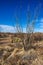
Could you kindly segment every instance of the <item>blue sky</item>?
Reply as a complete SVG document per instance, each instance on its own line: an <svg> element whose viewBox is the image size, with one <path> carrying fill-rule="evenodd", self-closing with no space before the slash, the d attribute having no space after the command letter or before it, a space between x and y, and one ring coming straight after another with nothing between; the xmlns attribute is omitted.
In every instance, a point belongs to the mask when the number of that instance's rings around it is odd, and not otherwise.
<svg viewBox="0 0 43 65"><path fill-rule="evenodd" d="M11 30L13 30L12 33L14 30L13 26L16 24L16 15L18 18L21 26L22 25L25 32L26 23L27 19L26 13L27 15L28 4L30 6L31 16L31 20L33 20L34 16L34 11L36 7L37 6L39 6L37 5L41 3L42 6L41 7L40 12L36 21L35 27L35 31L38 32L43 32L43 0L0 0L0 25L3 32L11 32Z"/></svg>

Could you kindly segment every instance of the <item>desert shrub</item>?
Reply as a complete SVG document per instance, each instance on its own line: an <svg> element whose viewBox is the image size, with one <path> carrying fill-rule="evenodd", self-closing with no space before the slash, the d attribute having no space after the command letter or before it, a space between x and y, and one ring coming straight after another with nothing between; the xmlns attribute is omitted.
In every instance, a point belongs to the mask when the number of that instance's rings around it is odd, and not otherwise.
<svg viewBox="0 0 43 65"><path fill-rule="evenodd" d="M3 49L0 49L0 58L2 58L3 53Z"/></svg>
<svg viewBox="0 0 43 65"><path fill-rule="evenodd" d="M8 46L7 46L3 49L6 49L4 50L9 52L13 50L15 48Z"/></svg>
<svg viewBox="0 0 43 65"><path fill-rule="evenodd" d="M16 47L15 46L16 43L9 43L8 46L12 47Z"/></svg>
<svg viewBox="0 0 43 65"><path fill-rule="evenodd" d="M35 60L36 59L38 55L36 51L33 49L31 49L27 52L29 53L24 54L22 57L23 60Z"/></svg>
<svg viewBox="0 0 43 65"><path fill-rule="evenodd" d="M20 42L21 43L16 43L16 48L20 48L19 49L23 48L23 44Z"/></svg>
<svg viewBox="0 0 43 65"><path fill-rule="evenodd" d="M22 60L17 64L20 65L29 65L29 62L26 60Z"/></svg>
<svg viewBox="0 0 43 65"><path fill-rule="evenodd" d="M3 60L6 60L7 58L11 53L7 51L4 51L3 54Z"/></svg>
<svg viewBox="0 0 43 65"><path fill-rule="evenodd" d="M21 42L22 40L20 38L16 37L14 40L14 42Z"/></svg>

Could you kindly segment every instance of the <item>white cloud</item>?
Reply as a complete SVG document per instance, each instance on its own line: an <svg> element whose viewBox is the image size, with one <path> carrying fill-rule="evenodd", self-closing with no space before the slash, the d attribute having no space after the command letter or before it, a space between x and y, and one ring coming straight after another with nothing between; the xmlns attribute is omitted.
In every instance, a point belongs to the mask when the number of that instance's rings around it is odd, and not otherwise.
<svg viewBox="0 0 43 65"><path fill-rule="evenodd" d="M17 29L13 26L5 25L0 25L0 31L3 32L9 32L14 33L16 30ZM26 28L23 28L23 32L26 32Z"/></svg>
<svg viewBox="0 0 43 65"><path fill-rule="evenodd" d="M6 25L0 25L1 32L15 32L15 27Z"/></svg>
<svg viewBox="0 0 43 65"><path fill-rule="evenodd" d="M0 25L0 31L3 32L9 32L14 33L15 31L15 27L7 25ZM35 27L34 32L43 32L43 27L41 28L42 27L38 28L36 28ZM23 32L27 33L26 32L26 28L23 28ZM42 26L43 26L43 25L42 24Z"/></svg>
<svg viewBox="0 0 43 65"><path fill-rule="evenodd" d="M27 33L26 32L26 28L23 28L23 32Z"/></svg>
<svg viewBox="0 0 43 65"><path fill-rule="evenodd" d="M38 29L38 28L33 31L35 32L43 32L43 29Z"/></svg>

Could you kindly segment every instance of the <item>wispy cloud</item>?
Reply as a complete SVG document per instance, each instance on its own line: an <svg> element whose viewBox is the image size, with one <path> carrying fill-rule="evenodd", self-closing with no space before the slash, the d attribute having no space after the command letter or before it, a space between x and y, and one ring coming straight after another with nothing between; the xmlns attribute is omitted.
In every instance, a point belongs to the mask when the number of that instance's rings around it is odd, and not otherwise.
<svg viewBox="0 0 43 65"><path fill-rule="evenodd" d="M3 32L9 32L13 33L17 31L14 29L17 29L13 26L5 25L0 25L0 31ZM43 23L41 23L42 20L43 22L43 19L40 20L40 24L39 29L38 27L34 29L34 32L43 32ZM26 32L26 28L23 28L23 32L27 33Z"/></svg>
<svg viewBox="0 0 43 65"><path fill-rule="evenodd" d="M13 33L16 32L16 27L7 25L0 25L0 31L3 32L9 32ZM23 28L23 32L26 32L26 28Z"/></svg>
<svg viewBox="0 0 43 65"><path fill-rule="evenodd" d="M0 25L1 32L15 32L15 27L6 25Z"/></svg>

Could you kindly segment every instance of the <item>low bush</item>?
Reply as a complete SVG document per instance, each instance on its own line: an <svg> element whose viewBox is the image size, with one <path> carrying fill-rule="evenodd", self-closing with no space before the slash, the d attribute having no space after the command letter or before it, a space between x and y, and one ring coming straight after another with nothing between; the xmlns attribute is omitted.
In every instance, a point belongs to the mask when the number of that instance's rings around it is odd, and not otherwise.
<svg viewBox="0 0 43 65"><path fill-rule="evenodd" d="M14 42L19 42L23 41L19 38L17 36L14 40L13 38Z"/></svg>

